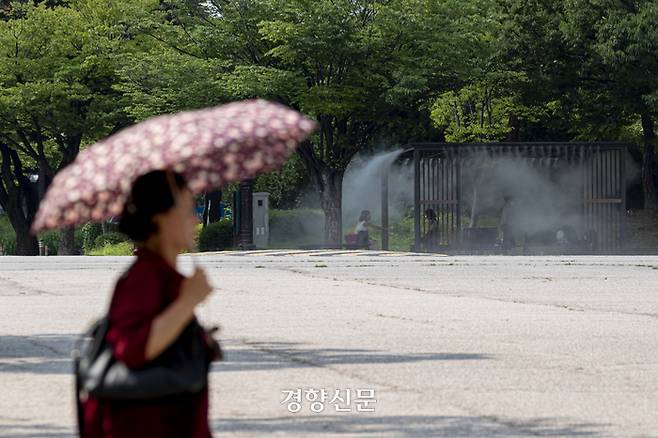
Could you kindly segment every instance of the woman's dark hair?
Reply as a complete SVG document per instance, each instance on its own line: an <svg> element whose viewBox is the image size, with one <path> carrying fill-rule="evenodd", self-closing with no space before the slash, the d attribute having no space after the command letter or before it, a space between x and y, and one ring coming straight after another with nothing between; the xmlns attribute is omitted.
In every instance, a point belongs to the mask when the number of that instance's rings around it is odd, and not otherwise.
<svg viewBox="0 0 658 438"><path fill-rule="evenodd" d="M130 195L125 204L119 226L119 230L135 242L142 242L158 231L157 226L152 220L155 215L169 211L176 204L171 188L173 183L179 191L188 185L181 174L161 170L157 170L139 177L134 183Z"/></svg>
<svg viewBox="0 0 658 438"><path fill-rule="evenodd" d="M368 220L368 217L370 217L370 211L368 210L363 210L360 215L359 220L360 221L364 221Z"/></svg>

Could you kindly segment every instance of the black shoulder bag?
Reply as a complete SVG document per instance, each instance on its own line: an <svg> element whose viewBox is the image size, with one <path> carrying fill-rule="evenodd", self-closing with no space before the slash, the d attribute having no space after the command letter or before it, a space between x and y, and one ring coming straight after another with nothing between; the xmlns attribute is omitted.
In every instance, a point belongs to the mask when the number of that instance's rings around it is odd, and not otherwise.
<svg viewBox="0 0 658 438"><path fill-rule="evenodd" d="M83 425L81 398L89 396L99 399L134 400L147 400L176 395L193 394L198 393L206 387L208 371L212 360L221 359L222 355L218 343L212 340L210 350L203 340L203 328L195 319L189 323L176 340L158 357L139 369L131 369L114 357L112 347L106 340L109 323L108 318L101 318L91 328L78 342L78 347L74 353L74 368L76 379L76 392L79 428L81 433ZM84 342L84 348L80 348Z"/></svg>

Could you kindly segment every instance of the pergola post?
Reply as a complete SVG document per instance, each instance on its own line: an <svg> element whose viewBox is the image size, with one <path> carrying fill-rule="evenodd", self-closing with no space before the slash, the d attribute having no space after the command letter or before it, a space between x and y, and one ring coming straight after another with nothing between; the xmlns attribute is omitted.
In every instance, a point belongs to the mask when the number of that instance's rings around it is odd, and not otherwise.
<svg viewBox="0 0 658 438"><path fill-rule="evenodd" d="M413 157L414 161L414 229L415 233L414 242L414 251L420 251L421 233L421 217L420 194L420 152L418 149L414 149Z"/></svg>
<svg viewBox="0 0 658 438"><path fill-rule="evenodd" d="M382 173L381 178L381 223L382 229L381 233L382 245L382 250L389 250L389 181L388 168L385 168Z"/></svg>

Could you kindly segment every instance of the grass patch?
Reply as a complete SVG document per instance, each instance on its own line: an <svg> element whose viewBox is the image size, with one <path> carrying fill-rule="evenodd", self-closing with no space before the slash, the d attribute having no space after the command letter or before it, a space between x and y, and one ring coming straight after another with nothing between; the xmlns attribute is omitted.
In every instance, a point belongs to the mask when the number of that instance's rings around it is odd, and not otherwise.
<svg viewBox="0 0 658 438"><path fill-rule="evenodd" d="M107 244L100 248L94 249L88 252L88 255L95 256L128 256L133 255L133 244L130 242L122 242L115 244Z"/></svg>
<svg viewBox="0 0 658 438"><path fill-rule="evenodd" d="M389 224L389 250L396 251L409 252L414 242L414 218L406 216L393 223ZM374 229L369 232L371 239L376 241L376 248L381 248L382 239L381 238L381 231ZM354 231L350 229L343 234L351 233ZM377 221L373 222L379 225Z"/></svg>
<svg viewBox="0 0 658 438"><path fill-rule="evenodd" d="M12 227L6 214L2 213L0 216L0 244L4 249L5 254L13 254L15 249L15 233Z"/></svg>

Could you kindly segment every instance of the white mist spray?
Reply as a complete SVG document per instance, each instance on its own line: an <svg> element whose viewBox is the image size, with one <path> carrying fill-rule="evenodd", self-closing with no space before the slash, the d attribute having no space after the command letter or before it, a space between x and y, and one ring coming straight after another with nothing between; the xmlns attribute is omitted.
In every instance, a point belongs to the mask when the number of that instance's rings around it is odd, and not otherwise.
<svg viewBox="0 0 658 438"><path fill-rule="evenodd" d="M343 183L343 201L342 206L344 230L351 233L362 210L370 210L374 223L379 224L381 216L381 189L382 175L387 172L389 180L389 218L392 223L405 214L409 208L413 206L413 166L409 163L395 163L399 156L405 151L401 149L371 155L358 155L351 163L346 172Z"/></svg>

